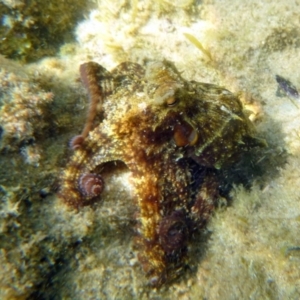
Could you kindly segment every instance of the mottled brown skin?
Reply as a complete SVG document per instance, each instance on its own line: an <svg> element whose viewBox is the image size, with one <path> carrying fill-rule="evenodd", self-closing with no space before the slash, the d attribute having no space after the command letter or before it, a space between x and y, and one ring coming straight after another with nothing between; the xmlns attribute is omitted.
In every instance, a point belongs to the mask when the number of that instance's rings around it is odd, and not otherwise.
<svg viewBox="0 0 300 300"><path fill-rule="evenodd" d="M191 167L191 162L199 164L199 169L217 170L229 166L238 160L241 154L254 146L261 145L261 141L255 138L252 125L243 111L242 105L238 98L226 89L214 85L184 80L174 66L168 62L150 62L145 69L135 63L123 63L110 73L100 66L97 72L94 63L87 63L80 67L85 72L82 79L89 91L96 91L104 115L102 122L89 115L87 119L89 132L74 149L74 153L62 174L60 196L68 205L78 208L100 199L101 195L88 197L88 191L84 192L79 185L80 177L86 179L88 174L92 174L107 162L118 161L124 162L132 174L137 206L139 211L137 246L141 263L152 286L158 286L177 277L181 274L187 259L187 246L194 232L205 224L218 199L218 185L212 171L202 178L196 186ZM90 94L90 99L97 99L96 95ZM102 78L97 84L96 78ZM104 76L98 76L102 71Z"/></svg>

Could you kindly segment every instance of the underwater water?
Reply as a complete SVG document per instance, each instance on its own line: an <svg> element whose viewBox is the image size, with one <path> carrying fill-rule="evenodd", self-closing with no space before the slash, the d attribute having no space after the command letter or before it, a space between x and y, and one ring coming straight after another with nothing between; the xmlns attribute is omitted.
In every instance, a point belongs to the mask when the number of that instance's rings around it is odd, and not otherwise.
<svg viewBox="0 0 300 300"><path fill-rule="evenodd" d="M5 0L0 2L0 203L0 299L300 299L300 257L299 222L300 112L299 33L300 1L250 1L241 5L238 0L170 1L51 1L47 3ZM194 81L216 85L197 85L200 99L217 104L211 108L191 107L189 97L195 97ZM100 65L100 70L80 69L80 65L92 61ZM167 63L168 68L151 62L171 61L177 71ZM204 145L212 145L213 159L204 151ZM218 126L223 124L231 134L226 135ZM151 95L150 105L144 95ZM123 62L133 62L118 68ZM165 213L173 218L164 219ZM109 100L101 102L103 95ZM235 142L233 135L240 134ZM155 198L152 202L147 193Z"/></svg>

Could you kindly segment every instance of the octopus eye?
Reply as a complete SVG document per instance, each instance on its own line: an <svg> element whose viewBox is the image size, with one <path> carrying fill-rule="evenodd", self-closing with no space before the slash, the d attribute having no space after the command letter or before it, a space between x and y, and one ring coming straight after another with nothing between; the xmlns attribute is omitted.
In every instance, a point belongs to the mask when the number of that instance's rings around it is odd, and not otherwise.
<svg viewBox="0 0 300 300"><path fill-rule="evenodd" d="M161 222L159 228L159 237L160 243L166 254L173 254L186 247L188 234L188 229L186 224L186 220L182 211L175 211L168 216L164 217Z"/></svg>
<svg viewBox="0 0 300 300"><path fill-rule="evenodd" d="M100 175L92 173L85 173L80 176L78 180L78 186L81 194L86 197L91 198L93 198L101 194L104 188L104 183L103 179Z"/></svg>
<svg viewBox="0 0 300 300"><path fill-rule="evenodd" d="M173 94L172 96L171 96L165 100L167 105L170 106L174 106L177 102L177 100Z"/></svg>
<svg viewBox="0 0 300 300"><path fill-rule="evenodd" d="M175 144L179 147L187 146L188 145L192 146L195 145L198 140L198 133L189 123L185 122L183 122L183 123L175 125L173 139L174 137Z"/></svg>

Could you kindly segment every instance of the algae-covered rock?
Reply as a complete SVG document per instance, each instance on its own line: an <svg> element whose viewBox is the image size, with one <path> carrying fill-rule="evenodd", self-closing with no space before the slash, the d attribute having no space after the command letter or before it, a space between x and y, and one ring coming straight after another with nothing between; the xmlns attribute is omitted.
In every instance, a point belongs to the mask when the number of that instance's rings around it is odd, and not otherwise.
<svg viewBox="0 0 300 300"><path fill-rule="evenodd" d="M18 59L25 61L29 61L36 60L42 57L47 56L54 55L57 49L60 45L73 38L72 31L73 26L83 17L83 12L87 6L86 1L75 1L71 0L63 1L56 0L50 1L36 0L38 1L10 1L0 2L0 15L2 19L0 26L0 53L9 58Z"/></svg>
<svg viewBox="0 0 300 300"><path fill-rule="evenodd" d="M0 60L2 83L0 97L6 101L0 104L10 109L9 117L16 120L15 99L19 97L25 107L34 101L27 95L38 97L30 109L34 118L27 118L25 124L32 126L33 131L26 130L24 135L6 129L11 122L1 123L0 138L2 143L0 156L0 299L227 299L300 299L299 215L300 121L300 99L290 100L287 95L279 95L276 74L291 81L299 92L300 86L299 62L300 58L298 33L299 11L296 1L266 1L254 0L241 5L239 0L170 1L130 0L119 1L99 0L98 5L77 28L77 44L67 44L60 53L61 58L53 57L25 67ZM107 175L105 192L100 203L73 211L54 195L59 186L57 179L71 152L67 145L70 138L79 133L86 116L87 96L78 80L80 64L93 60L109 69L126 60L143 64L149 59L159 60L167 59L175 63L185 79L221 85L238 94L250 109L255 108L254 120L261 136L267 139L269 147L249 159L250 163L262 170L263 176L252 176L246 169L240 181L249 185L234 187L229 205L216 210L211 222L190 251L193 263L181 279L160 289L153 289L146 285L133 241L137 215L132 193L132 174L124 168ZM13 27L6 24L17 24L19 33L25 28L26 34L12 34L12 40L0 40L0 46L18 44L11 53L11 57L29 60L52 51L58 44L58 39L50 45L43 26L37 43L26 48L27 39L37 41L26 31L34 28L29 19L18 17L25 14L24 0L3 0L0 5L1 18L0 35L8 34ZM45 11L54 3L58 9L71 4L83 12L81 1L39 2L38 11L46 17ZM196 38L211 55L210 62L199 47L186 38L186 32ZM57 11L58 22L50 26L51 31L58 26L63 14L71 14L72 8L67 11ZM28 89L24 92L11 94L21 86ZM52 93L53 99L46 101L46 93ZM27 1L27 7L34 7L33 1ZM50 49L44 49L45 39Z"/></svg>
<svg viewBox="0 0 300 300"><path fill-rule="evenodd" d="M0 56L0 126L1 130L0 141L0 262L1 266L0 275L0 299L40 299L45 285L52 285L52 278L60 269L68 255L66 249L74 243L84 235L82 226L75 231L80 235L75 237L72 229L65 227L64 220L67 212L63 208L57 208L50 196L56 192L56 179L60 171L59 167L66 149L67 142L64 136L65 128L77 120L71 118L70 112L77 111L73 104L69 106L74 108L67 114L65 108L64 97L77 102L80 92L76 83L72 93L72 88L65 89L64 84L50 75L54 69L64 65L52 63L52 71L38 71L36 67L28 68ZM71 218L76 222L80 219L72 214Z"/></svg>
<svg viewBox="0 0 300 300"><path fill-rule="evenodd" d="M15 73L8 70L2 67L0 70L0 86L1 90L0 101L0 123L2 134L0 144L0 149L12 150L16 147L24 146L33 143L38 136L43 134L43 131L49 126L47 118L44 114L44 110L49 109L50 104L53 100L54 94L49 91L47 92L43 90L27 76L19 72Z"/></svg>

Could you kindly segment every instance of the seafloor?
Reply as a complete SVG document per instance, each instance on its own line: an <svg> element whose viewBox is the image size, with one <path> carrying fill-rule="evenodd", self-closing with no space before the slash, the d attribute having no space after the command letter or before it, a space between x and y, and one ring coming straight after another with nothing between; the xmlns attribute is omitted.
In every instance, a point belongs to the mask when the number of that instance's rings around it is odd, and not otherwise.
<svg viewBox="0 0 300 300"><path fill-rule="evenodd" d="M79 19L70 17L67 9L51 16L55 22L37 19L36 14L43 14L43 7L34 7L35 16L25 15L25 1L6 1L0 2L3 14L0 34L14 29L20 38L26 36L26 45L23 40L22 48L1 48L7 50L0 60L0 299L255 299L300 299L300 293L300 120L300 101L295 89L300 88L299 62L300 58L300 1L294 0L263 1L255 0L242 2L238 0L174 1L165 0L157 1L142 0L118 1L101 0L89 3ZM126 168L120 168L107 179L107 189L100 204L75 211L67 207L55 196L59 186L58 177L70 154L67 144L70 138L81 131L86 114L87 96L79 80L78 68L81 63L94 60L110 70L124 60L142 63L148 60L166 59L173 62L186 79L218 84L239 95L245 106L252 111L251 118L257 127L258 135L268 141L268 147L253 157L253 172L231 191L231 202L216 210L200 239L190 249L194 259L190 268L178 281L156 290L147 285L133 246L135 205L128 184L130 175ZM64 26L62 15L69 17L66 22L73 20L74 39L68 38L51 57L38 53L40 47L32 44L28 31L38 20L46 26ZM275 78L277 74L290 82L279 86ZM78 1L63 1L73 7ZM8 47L18 46L18 39Z"/></svg>

